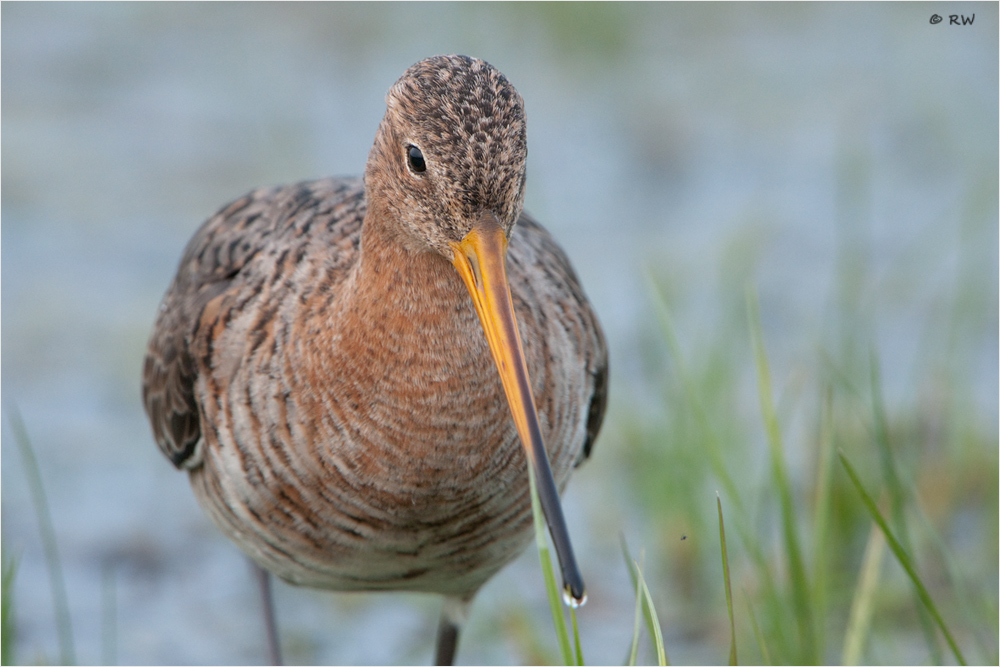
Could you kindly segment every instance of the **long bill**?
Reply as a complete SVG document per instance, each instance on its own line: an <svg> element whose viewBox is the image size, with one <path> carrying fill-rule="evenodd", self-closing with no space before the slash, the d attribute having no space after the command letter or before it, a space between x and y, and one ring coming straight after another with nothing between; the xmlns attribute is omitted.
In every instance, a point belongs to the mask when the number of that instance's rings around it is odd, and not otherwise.
<svg viewBox="0 0 1000 667"><path fill-rule="evenodd" d="M507 241L504 231L494 215L486 211L461 242L453 243L454 257L453 261L471 296L497 366L515 424L536 479L539 498L556 550L563 578L564 595L572 606L582 605L586 600L583 581L575 561L557 490L543 442L515 316L505 268Z"/></svg>

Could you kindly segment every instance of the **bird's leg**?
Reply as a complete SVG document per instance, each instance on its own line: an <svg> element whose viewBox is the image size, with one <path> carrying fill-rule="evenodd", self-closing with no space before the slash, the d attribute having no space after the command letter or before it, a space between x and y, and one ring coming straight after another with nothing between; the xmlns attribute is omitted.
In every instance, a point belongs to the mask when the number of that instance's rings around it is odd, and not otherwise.
<svg viewBox="0 0 1000 667"><path fill-rule="evenodd" d="M250 564L261 595L262 606L267 644L268 665L283 665L278 635L270 579L270 574L251 559Z"/></svg>
<svg viewBox="0 0 1000 667"><path fill-rule="evenodd" d="M471 602L471 597L466 598L454 596L445 596L437 637L435 660L435 665L452 665L457 648L459 632L466 619Z"/></svg>

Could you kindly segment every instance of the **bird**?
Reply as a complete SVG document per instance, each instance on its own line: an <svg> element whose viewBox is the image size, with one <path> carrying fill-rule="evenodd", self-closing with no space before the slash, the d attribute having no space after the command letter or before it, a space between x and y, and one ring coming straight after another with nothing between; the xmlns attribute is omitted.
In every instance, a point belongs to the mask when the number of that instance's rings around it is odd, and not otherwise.
<svg viewBox="0 0 1000 667"><path fill-rule="evenodd" d="M587 599L558 498L574 469L591 455L607 404L608 350L600 324L566 255L547 230L524 211L527 142L524 100L500 70L481 59L452 55L427 58L408 68L386 95L386 107L361 178L324 178L286 186L257 189L223 207L195 232L159 308L142 369L142 398L157 446L176 468L186 471L198 503L214 523L260 567L294 585L341 591L418 591L444 595L435 656L437 664L452 664L463 620L478 589L532 541L531 473L564 577L564 599L576 606Z"/></svg>

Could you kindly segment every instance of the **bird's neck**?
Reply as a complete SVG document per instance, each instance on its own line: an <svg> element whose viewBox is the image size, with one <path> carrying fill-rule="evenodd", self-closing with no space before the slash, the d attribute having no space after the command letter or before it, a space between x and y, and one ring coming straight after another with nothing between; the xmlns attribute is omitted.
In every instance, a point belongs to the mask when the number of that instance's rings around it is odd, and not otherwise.
<svg viewBox="0 0 1000 667"><path fill-rule="evenodd" d="M371 358L373 364L393 363L399 359L425 366L479 364L483 358L489 363L488 348L470 297L456 270L447 259L432 251L408 247L396 222L378 210L369 210L362 228L360 258L346 284L340 310L331 323L337 334L334 342L338 352L354 359Z"/></svg>
<svg viewBox="0 0 1000 667"><path fill-rule="evenodd" d="M399 224L386 213L373 209L368 211L362 228L360 257L351 280L351 298L346 301L369 315L375 311L400 312L410 317L423 313L429 314L444 307L451 310L461 303L468 303L471 309L471 301L457 272L447 259L435 252L420 247L406 236Z"/></svg>
<svg viewBox="0 0 1000 667"><path fill-rule="evenodd" d="M411 454L448 443L473 459L493 456L493 449L479 446L482 432L496 433L497 424L508 425L509 418L501 385L471 299L453 265L437 253L412 251L379 228L384 221L372 220L368 214L363 225L360 258L348 278L332 312L315 312L314 336L302 344L307 355L299 366L310 389L307 393L321 413L356 412L366 444L378 442L394 451ZM412 414L416 405L428 411L415 425ZM404 440L395 437L406 432Z"/></svg>

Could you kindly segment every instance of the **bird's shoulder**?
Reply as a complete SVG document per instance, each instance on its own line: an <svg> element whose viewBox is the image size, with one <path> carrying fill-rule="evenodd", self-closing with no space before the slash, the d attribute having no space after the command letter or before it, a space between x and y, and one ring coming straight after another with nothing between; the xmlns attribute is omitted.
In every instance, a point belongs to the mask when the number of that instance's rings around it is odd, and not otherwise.
<svg viewBox="0 0 1000 667"><path fill-rule="evenodd" d="M336 262L336 250L357 249L366 206L362 179L327 178L279 187L257 189L229 203L202 225L187 245L178 270L178 286L196 289L204 285L232 279L259 255L274 252L296 251L308 244L322 245L330 248Z"/></svg>

